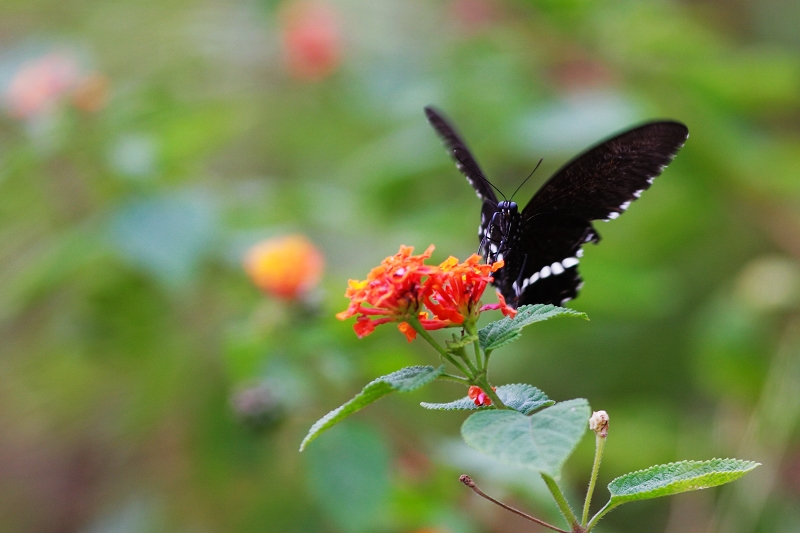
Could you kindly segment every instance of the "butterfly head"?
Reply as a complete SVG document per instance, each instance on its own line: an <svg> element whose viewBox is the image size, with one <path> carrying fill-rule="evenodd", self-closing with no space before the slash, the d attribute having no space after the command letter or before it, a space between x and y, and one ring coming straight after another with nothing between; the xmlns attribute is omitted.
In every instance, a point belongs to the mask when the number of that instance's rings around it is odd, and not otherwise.
<svg viewBox="0 0 800 533"><path fill-rule="evenodd" d="M518 207L516 203L512 201L507 201L503 200L505 201L498 202L497 207L498 210L504 212L517 213Z"/></svg>

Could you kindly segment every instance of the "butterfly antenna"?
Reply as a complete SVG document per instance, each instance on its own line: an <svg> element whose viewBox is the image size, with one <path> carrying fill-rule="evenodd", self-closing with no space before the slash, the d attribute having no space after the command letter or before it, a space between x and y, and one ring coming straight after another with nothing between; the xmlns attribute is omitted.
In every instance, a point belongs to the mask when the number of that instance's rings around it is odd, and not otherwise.
<svg viewBox="0 0 800 533"><path fill-rule="evenodd" d="M481 172L476 169L460 158L455 150L453 152L454 157L458 160L460 164L470 169L473 173L476 176L482 180L488 185L494 189L506 200L506 198L502 191L489 181L489 180L482 176Z"/></svg>
<svg viewBox="0 0 800 533"><path fill-rule="evenodd" d="M541 164L543 160L543 159L544 158L540 159L536 166L526 179L519 185L512 195L511 198L512 199L522 186L526 183L539 167Z"/></svg>

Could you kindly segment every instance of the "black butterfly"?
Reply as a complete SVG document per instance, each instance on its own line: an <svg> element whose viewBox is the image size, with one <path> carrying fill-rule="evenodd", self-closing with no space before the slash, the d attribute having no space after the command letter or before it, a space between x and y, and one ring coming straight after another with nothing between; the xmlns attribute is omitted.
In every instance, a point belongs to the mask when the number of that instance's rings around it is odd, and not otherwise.
<svg viewBox="0 0 800 533"><path fill-rule="evenodd" d="M600 237L591 221L615 219L650 186L672 160L688 138L688 129L684 124L673 121L655 121L636 127L604 141L574 158L555 173L537 192L520 213L515 202L507 200L498 201L492 189L493 185L487 180L464 143L450 124L433 108L425 107L427 118L443 140L446 147L483 203L479 228L480 252L488 262L505 260L505 266L494 274L494 282L510 306L541 303L560 305L574 298L583 283L576 269L586 242L599 243Z"/></svg>

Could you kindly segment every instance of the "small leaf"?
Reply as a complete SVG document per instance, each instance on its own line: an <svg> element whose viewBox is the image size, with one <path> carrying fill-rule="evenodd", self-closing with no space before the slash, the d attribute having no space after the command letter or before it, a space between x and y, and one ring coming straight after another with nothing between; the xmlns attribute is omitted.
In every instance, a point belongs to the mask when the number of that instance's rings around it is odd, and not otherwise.
<svg viewBox="0 0 800 533"><path fill-rule="evenodd" d="M551 400L540 390L530 385L524 384L510 384L497 387L496 393L503 403L510 408L527 415L543 407L552 406L555 402ZM448 403L420 403L424 408L436 410L480 410L493 409L493 406L477 406L468 396Z"/></svg>
<svg viewBox="0 0 800 533"><path fill-rule="evenodd" d="M531 324L560 316L580 317L588 320L587 314L567 308L555 306L551 304L536 304L534 305L525 305L518 308L516 316L512 318L504 318L489 324L478 332L481 346L488 352L510 343L517 339L521 334L522 328Z"/></svg>
<svg viewBox="0 0 800 533"><path fill-rule="evenodd" d="M575 399L560 403L528 416L512 410L488 410L473 414L462 425L462 436L468 445L502 462L527 467L547 474L553 477L558 477L562 466L572 452L587 429L590 410L588 403L585 399Z"/></svg>
<svg viewBox="0 0 800 533"><path fill-rule="evenodd" d="M734 481L759 465L759 463L734 459L714 459L706 461L685 461L654 466L649 468L624 475L613 480L608 486L611 495L610 504L614 506L627 502L666 496L688 491L712 487Z"/></svg>
<svg viewBox="0 0 800 533"><path fill-rule="evenodd" d="M313 440L323 432L347 417L369 404L394 391L403 392L410 392L431 382L444 372L444 364L438 368L430 366L417 366L407 367L385 376L377 378L364 387L362 391L349 401L326 415L315 423L310 429L300 446L300 452Z"/></svg>

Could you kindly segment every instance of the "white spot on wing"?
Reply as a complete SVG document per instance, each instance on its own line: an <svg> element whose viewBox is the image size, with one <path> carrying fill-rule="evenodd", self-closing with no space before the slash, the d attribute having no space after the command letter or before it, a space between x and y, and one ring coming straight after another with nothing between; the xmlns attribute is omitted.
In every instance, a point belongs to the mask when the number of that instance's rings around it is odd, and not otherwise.
<svg viewBox="0 0 800 533"><path fill-rule="evenodd" d="M654 182L655 178L655 176L648 178L648 180L647 180L649 184L652 184Z"/></svg>
<svg viewBox="0 0 800 533"><path fill-rule="evenodd" d="M542 279L549 277L551 274L551 270L550 266L546 266L541 269L540 274Z"/></svg>
<svg viewBox="0 0 800 533"><path fill-rule="evenodd" d="M616 212L610 212L608 216L608 220L612 220L618 218L620 215L620 213Z"/></svg>
<svg viewBox="0 0 800 533"><path fill-rule="evenodd" d="M628 209L631 204L631 201L625 201L620 207L621 210L624 211Z"/></svg>
<svg viewBox="0 0 800 533"><path fill-rule="evenodd" d="M583 249L578 249L576 253L576 257L579 258L583 257L584 252Z"/></svg>
<svg viewBox="0 0 800 533"><path fill-rule="evenodd" d="M567 257L561 262L564 267L566 268L570 268L578 264L579 260L575 257Z"/></svg>
<svg viewBox="0 0 800 533"><path fill-rule="evenodd" d="M555 262L550 265L553 275L558 275L564 272L564 268L560 262Z"/></svg>
<svg viewBox="0 0 800 533"><path fill-rule="evenodd" d="M644 189L634 192L633 195L634 197L639 198L644 190Z"/></svg>
<svg viewBox="0 0 800 533"><path fill-rule="evenodd" d="M498 253L497 256L497 261L502 261L504 257L502 253Z"/></svg>

